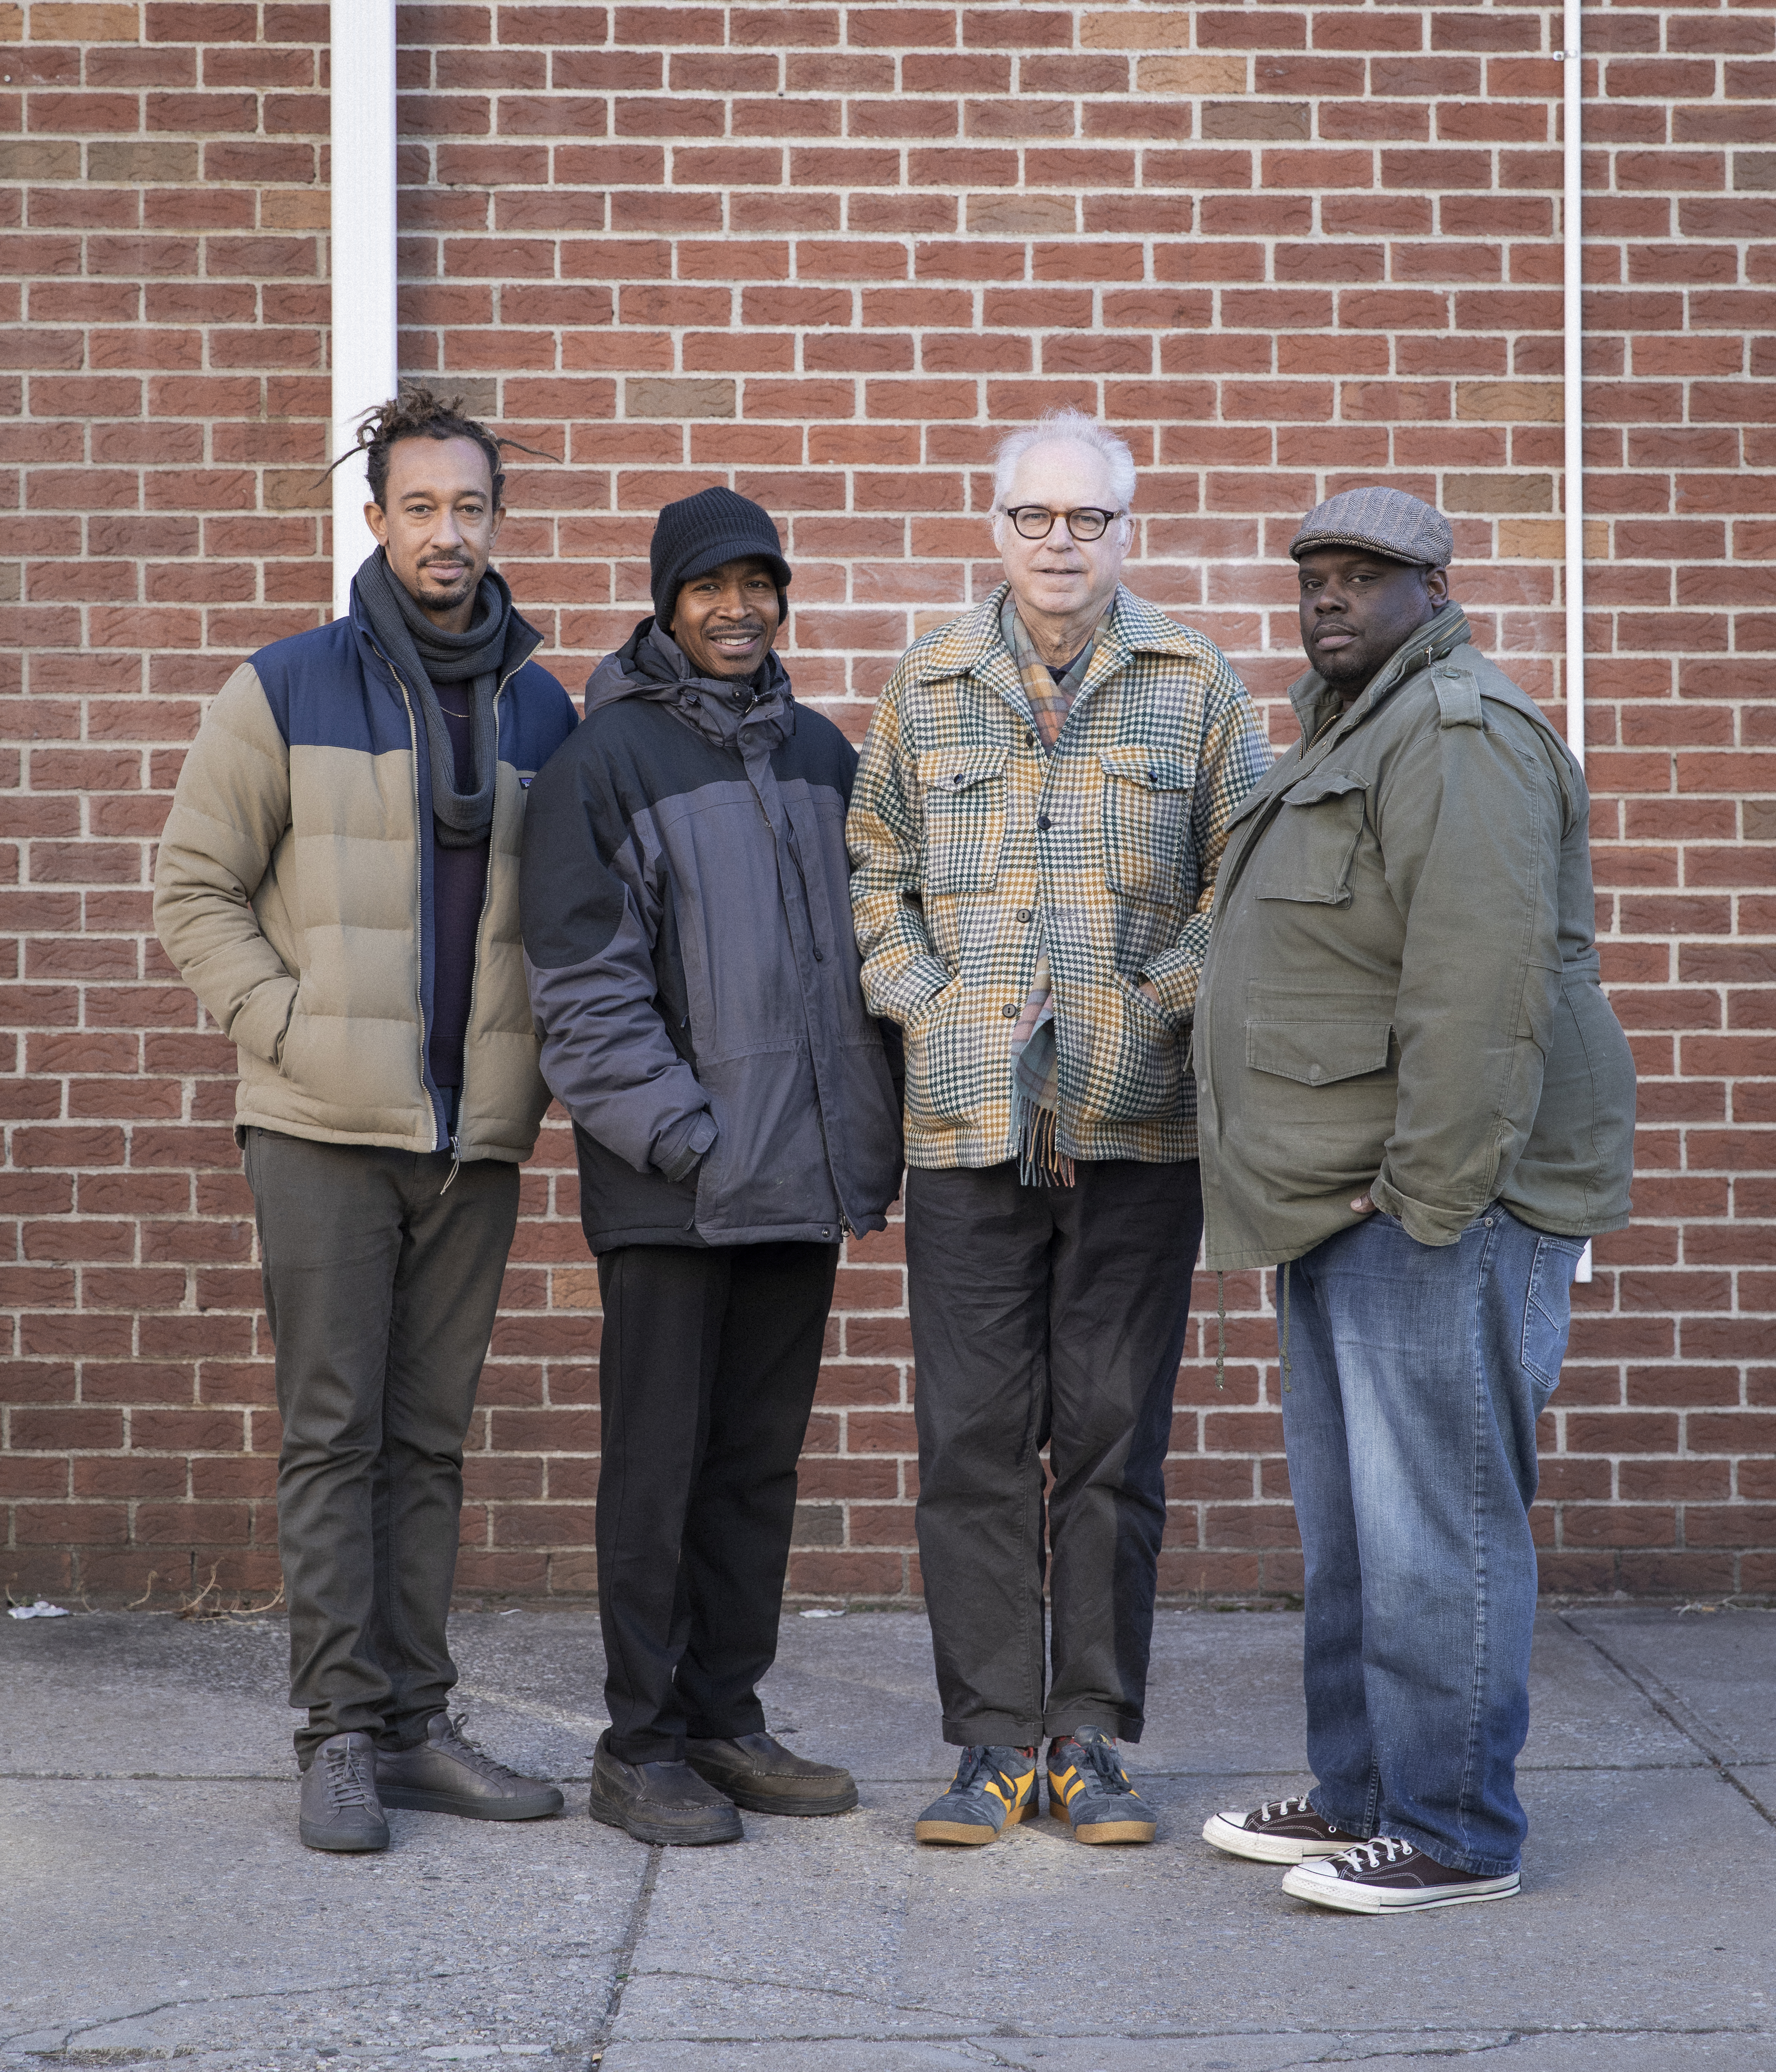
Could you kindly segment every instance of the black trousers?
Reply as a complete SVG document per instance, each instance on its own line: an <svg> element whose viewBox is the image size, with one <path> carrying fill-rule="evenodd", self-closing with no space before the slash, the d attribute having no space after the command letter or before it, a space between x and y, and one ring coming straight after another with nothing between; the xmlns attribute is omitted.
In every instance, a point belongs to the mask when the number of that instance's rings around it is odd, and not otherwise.
<svg viewBox="0 0 1776 2072"><path fill-rule="evenodd" d="M1025 1745L1089 1725L1131 1741L1141 1736L1165 1498L1163 1471L1202 1215L1197 1163L1080 1162L1073 1189L1024 1186L1009 1162L987 1169L908 1170L905 1210L920 1479L916 1525L947 1742ZM1047 1507L1051 1671L1045 1688L1043 1474L1039 1449L1048 1445L1053 1482Z"/></svg>
<svg viewBox="0 0 1776 2072"><path fill-rule="evenodd" d="M279 1547L290 1622L291 1706L308 1708L294 1742L304 1769L320 1742L338 1732L368 1731L391 1748L417 1741L457 1680L445 1631L458 1552L463 1444L492 1327L518 1208L519 1168L502 1161L464 1164L446 1191L450 1156L322 1143L253 1128L249 1132L245 1168L254 1194L283 1437L278 1469Z"/></svg>
<svg viewBox="0 0 1776 2072"><path fill-rule="evenodd" d="M797 1494L796 1466L816 1389L838 1256L837 1246L784 1242L729 1248L622 1247L598 1261L605 1315L600 1358L601 1462L595 1531L612 1753L629 1763L679 1759L686 1738L727 1738L763 1729L764 1716L755 1687L773 1661Z"/></svg>

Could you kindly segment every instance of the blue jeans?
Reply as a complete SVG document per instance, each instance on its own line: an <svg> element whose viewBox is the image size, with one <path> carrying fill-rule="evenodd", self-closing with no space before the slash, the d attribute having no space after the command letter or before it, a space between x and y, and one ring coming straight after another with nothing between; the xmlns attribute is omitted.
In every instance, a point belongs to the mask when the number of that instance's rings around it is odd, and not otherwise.
<svg viewBox="0 0 1776 2072"><path fill-rule="evenodd" d="M1284 1422L1291 1486L1305 1555L1305 1679L1314 1807L1336 1827L1362 1837L1383 1833L1408 1840L1447 1867L1499 1876L1517 1868L1527 1823L1515 1790L1515 1761L1527 1733L1527 1675L1538 1578L1527 1513L1538 1483L1535 1422L1556 1383L1569 1330L1571 1281L1584 1241L1537 1233L1494 1203L1449 1247L1422 1245L1379 1212L1320 1244L1289 1268Z"/></svg>

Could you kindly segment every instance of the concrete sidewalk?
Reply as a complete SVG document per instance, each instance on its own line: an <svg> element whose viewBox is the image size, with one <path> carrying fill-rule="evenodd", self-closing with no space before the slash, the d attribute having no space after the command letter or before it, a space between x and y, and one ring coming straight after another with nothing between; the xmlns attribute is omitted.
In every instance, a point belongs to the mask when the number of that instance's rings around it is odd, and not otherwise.
<svg viewBox="0 0 1776 2072"><path fill-rule="evenodd" d="M581 1612L468 1612L454 1627L471 1732L505 1761L566 1782L566 1817L510 1827L397 1811L386 1856L330 1859L299 1847L280 1624L117 1614L0 1625L0 2067L179 2062L193 2072L417 2072L441 2062L525 2059L586 2072L1256 2072L1358 2062L1379 2072L1471 2055L1513 2072L1776 2072L1776 1612L1581 1609L1544 1614L1523 1786L1533 1827L1519 1899L1388 1920L1325 1914L1282 1897L1278 1872L1216 1856L1197 1840L1207 1814L1298 1788L1305 1778L1297 1615L1163 1613L1158 1622L1149 1731L1130 1766L1163 1813L1161 1840L1148 1850L1084 1849L1046 1818L976 1853L917 1848L910 1822L953 1766L937 1738L927 1628L911 1614L788 1619L766 1696L773 1725L804 1753L852 1766L863 1803L841 1819L797 1822L748 1815L743 1844L701 1852L647 1849L584 1815L602 1675L595 1619Z"/></svg>

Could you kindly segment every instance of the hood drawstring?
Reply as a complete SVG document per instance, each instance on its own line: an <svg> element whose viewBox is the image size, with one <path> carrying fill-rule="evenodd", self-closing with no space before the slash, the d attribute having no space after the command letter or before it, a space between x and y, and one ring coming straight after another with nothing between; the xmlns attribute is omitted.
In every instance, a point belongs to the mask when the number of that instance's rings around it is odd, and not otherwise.
<svg viewBox="0 0 1776 2072"><path fill-rule="evenodd" d="M1226 1341L1225 1337L1226 1312L1224 1281L1224 1273L1218 1271L1216 1275L1218 1294L1218 1351L1216 1366L1216 1387L1218 1391L1224 1390Z"/></svg>
<svg viewBox="0 0 1776 2072"><path fill-rule="evenodd" d="M1290 1310L1291 1262L1285 1262L1281 1268L1281 1351L1284 1392L1292 1392L1292 1369L1289 1350L1291 1318Z"/></svg>

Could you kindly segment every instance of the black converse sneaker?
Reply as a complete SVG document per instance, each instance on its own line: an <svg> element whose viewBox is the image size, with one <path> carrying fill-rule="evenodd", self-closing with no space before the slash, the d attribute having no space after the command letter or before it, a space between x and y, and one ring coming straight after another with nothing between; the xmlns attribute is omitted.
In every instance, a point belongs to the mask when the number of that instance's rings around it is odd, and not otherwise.
<svg viewBox="0 0 1776 2072"><path fill-rule="evenodd" d="M1370 1914L1451 1906L1514 1896L1521 1889L1517 1870L1498 1877L1446 1868L1404 1840L1380 1836L1329 1858L1297 1864L1285 1875L1281 1888L1286 1893L1329 1908Z"/></svg>
<svg viewBox="0 0 1776 2072"><path fill-rule="evenodd" d="M1309 1859L1337 1855L1355 1846L1362 1838L1336 1829L1312 1807L1309 1798L1305 1794L1266 1803L1248 1815L1227 1810L1211 1817L1202 1830L1202 1840L1225 1853L1255 1861L1294 1864Z"/></svg>

